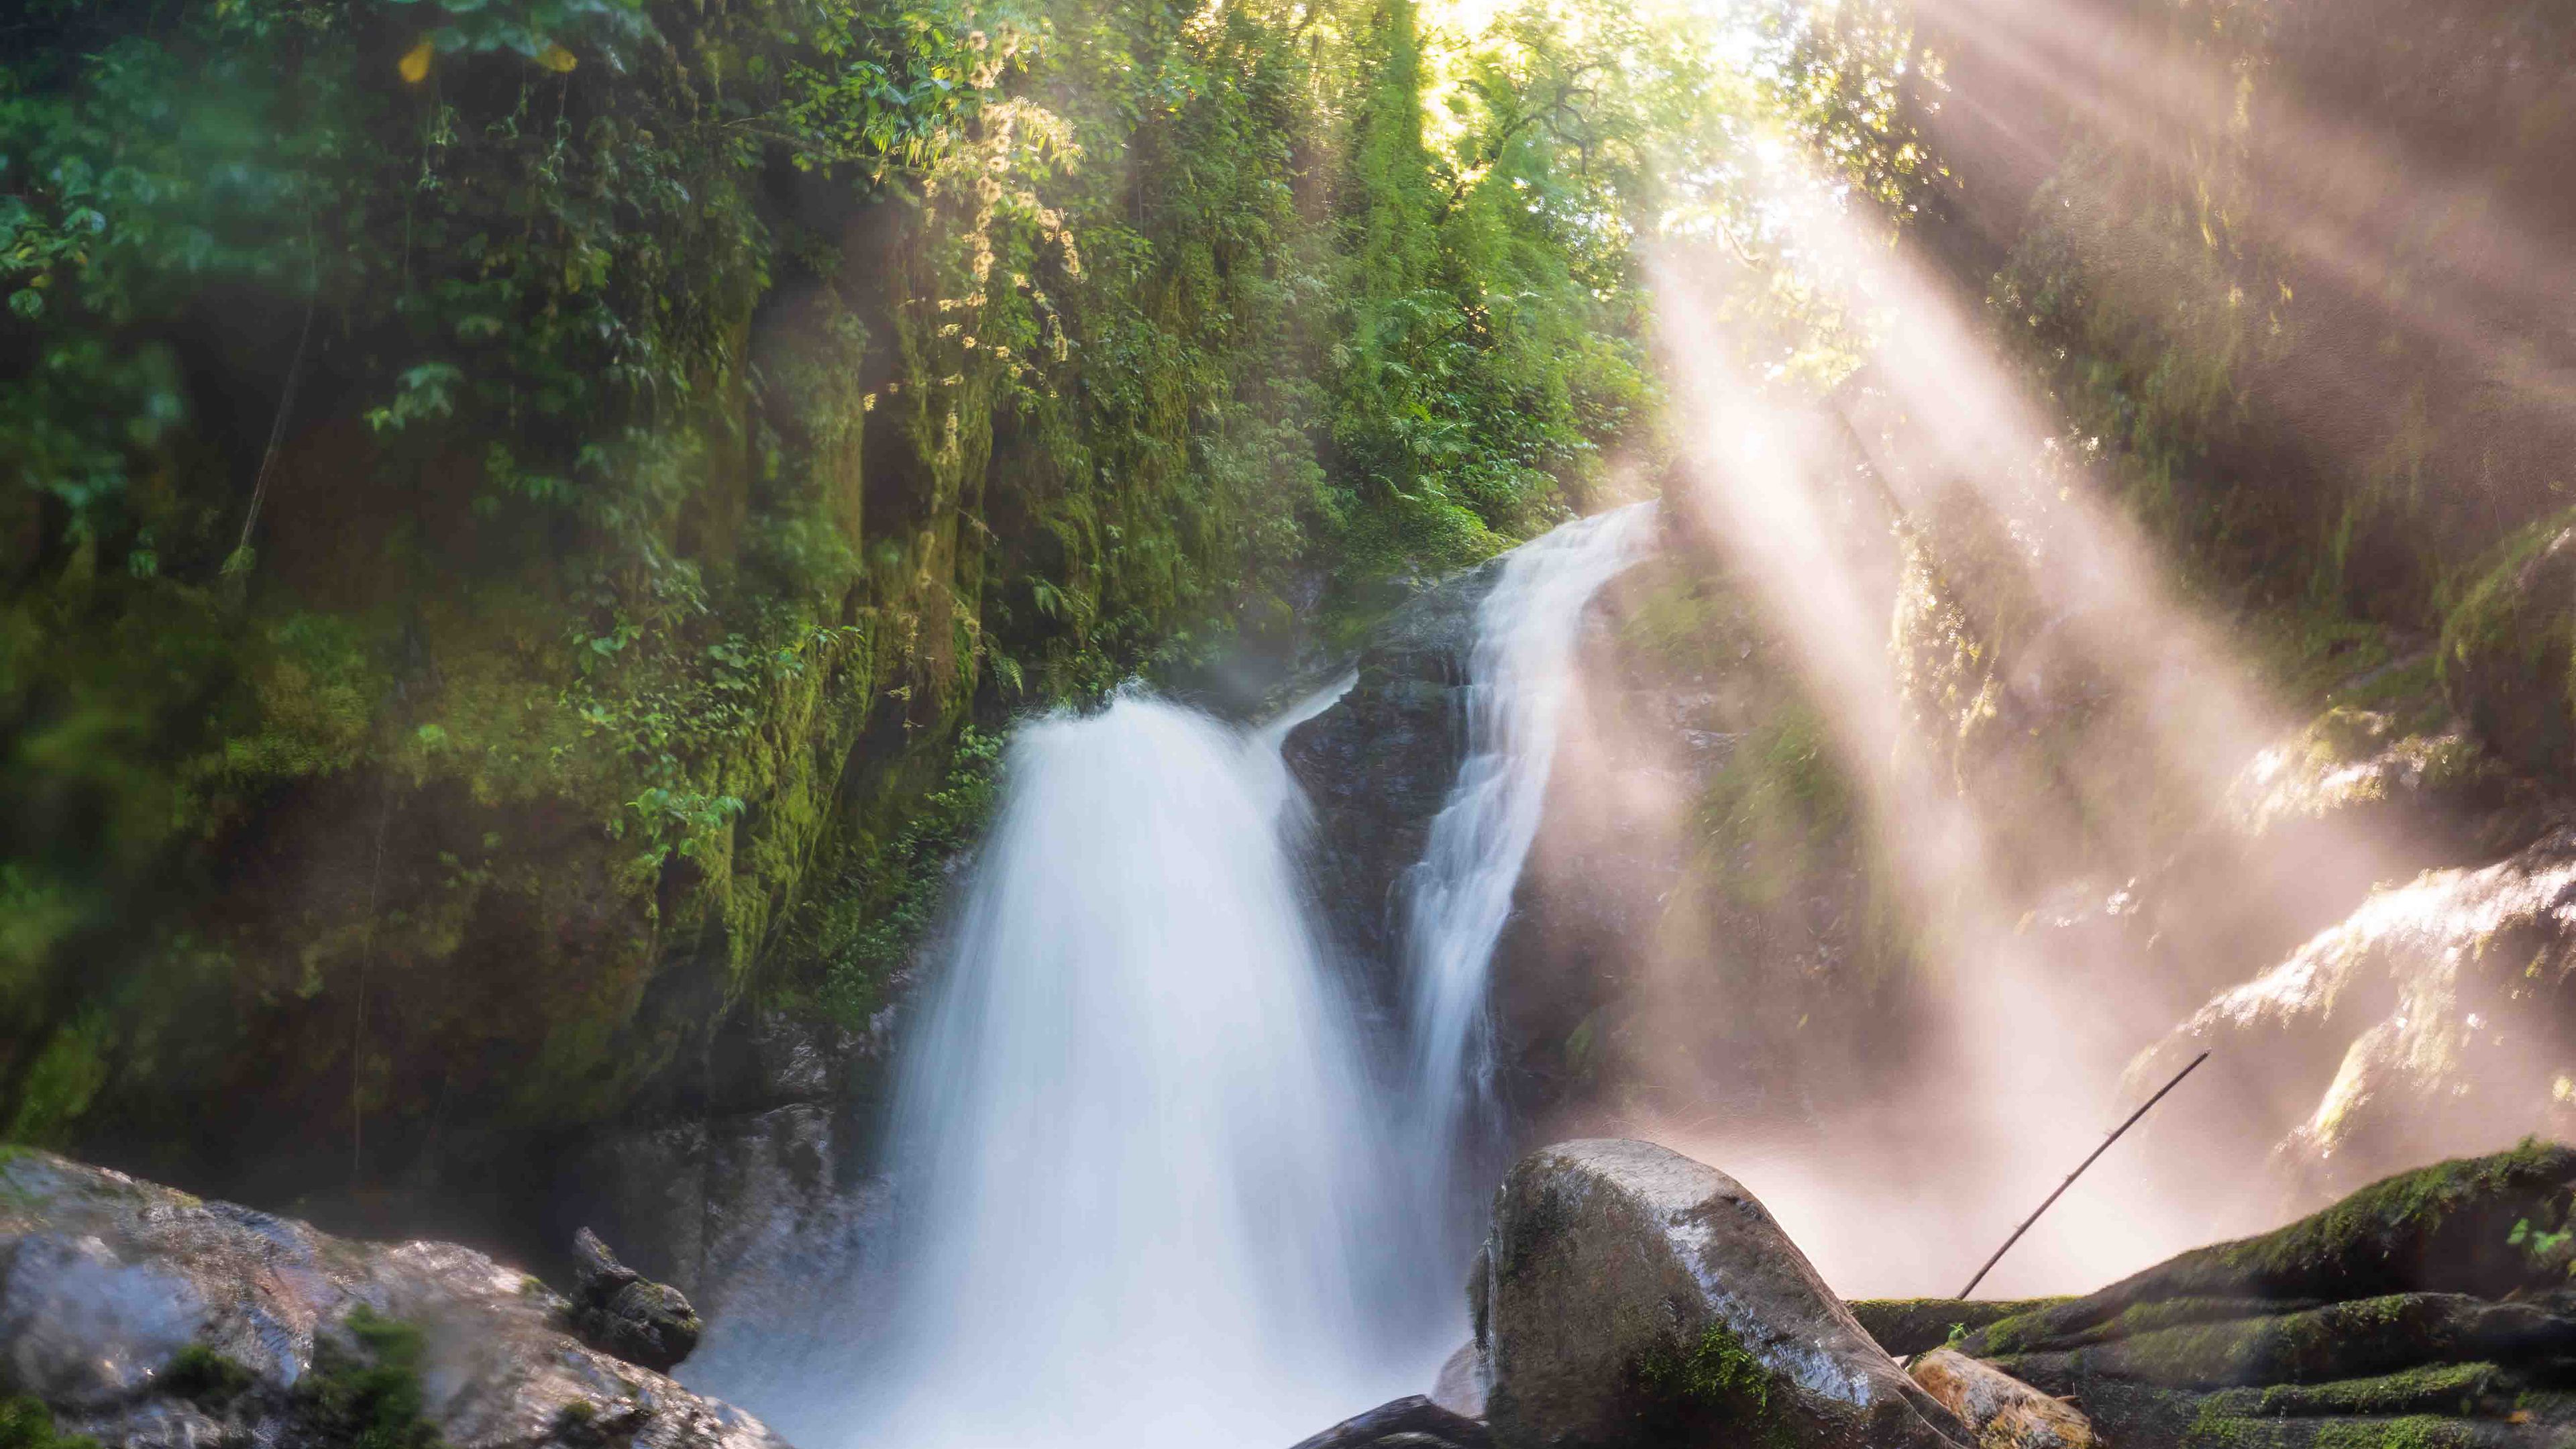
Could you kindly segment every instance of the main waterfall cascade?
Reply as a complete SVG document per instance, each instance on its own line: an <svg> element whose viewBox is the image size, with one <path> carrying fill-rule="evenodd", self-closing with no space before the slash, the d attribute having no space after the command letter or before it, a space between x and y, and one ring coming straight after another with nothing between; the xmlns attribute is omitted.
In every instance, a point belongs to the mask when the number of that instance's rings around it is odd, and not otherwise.
<svg viewBox="0 0 2576 1449"><path fill-rule="evenodd" d="M1179 1446L1287 1444L1366 1405L1421 1389L1465 1329L1459 1244L1442 1236L1462 1132L1483 1097L1490 1049L1482 1023L1483 976L1538 820L1584 604L1644 547L1652 517L1643 505L1568 525L1506 558L1477 618L1465 765L1409 885L1413 995L1408 1062L1368 1061L1295 864L1306 812L1279 752L1288 730L1337 701L1349 676L1252 732L1132 689L1094 715L1055 714L1020 728L1005 761L1006 795L952 929L946 964L913 1026L900 1072L890 1150L891 1222L798 1323L763 1321L694 1374L818 1446Z"/></svg>

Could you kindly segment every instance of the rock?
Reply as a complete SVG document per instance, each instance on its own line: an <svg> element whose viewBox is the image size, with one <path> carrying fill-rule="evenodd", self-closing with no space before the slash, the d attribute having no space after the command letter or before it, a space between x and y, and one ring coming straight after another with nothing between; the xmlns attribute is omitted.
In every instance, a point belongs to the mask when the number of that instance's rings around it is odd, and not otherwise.
<svg viewBox="0 0 2576 1449"><path fill-rule="evenodd" d="M1446 801L1462 756L1465 730L1462 693L1478 610L1500 573L1497 559L1425 591L1402 606L1375 631L1358 659L1354 684L1334 705L1288 733L1282 755L1314 809L1316 896L1327 904L1335 944L1365 972L1372 999L1381 1013L1394 1011L1400 926L1396 893L1408 871L1422 856L1430 823Z"/></svg>
<svg viewBox="0 0 2576 1449"><path fill-rule="evenodd" d="M2090 1422L2074 1409L1993 1367L1948 1349L1934 1349L1918 1358L1909 1368L1909 1377L1961 1419L1973 1435L1978 1449L2094 1449L2098 1442Z"/></svg>
<svg viewBox="0 0 2576 1449"><path fill-rule="evenodd" d="M41 1152L9 1148L0 1171L0 1377L53 1409L61 1431L114 1445L317 1444L364 1442L400 1449L440 1440L450 1449L786 1449L758 1420L650 1371L588 1348L558 1327L573 1305L531 1277L462 1247L430 1242L379 1244L336 1239L300 1222L191 1196Z"/></svg>
<svg viewBox="0 0 2576 1449"><path fill-rule="evenodd" d="M646 1276L681 1289L708 1320L727 1317L733 1295L775 1278L781 1257L807 1258L837 1245L840 1206L864 1181L893 1058L889 1036L877 1030L856 1032L783 1014L747 1011L720 1033L711 1056L708 1096L613 1129L590 1132L560 1163L546 1215L553 1243L586 1225L617 1245L622 1258ZM816 1225L826 1226L834 1242L813 1242Z"/></svg>
<svg viewBox="0 0 2576 1449"><path fill-rule="evenodd" d="M2408 883L2378 890L2339 924L2317 934L2271 969L2211 999L2138 1063L2134 1076L2149 1079L2215 1044L2242 1061L2315 1063L2305 1081L2327 1080L2310 1117L2283 1143L2285 1156L2321 1186L2349 1188L2351 1164L2421 1161L2438 1152L2501 1145L2523 1132L2576 1132L2576 1106L2558 1058L2525 1043L2552 1039L2576 1002L2576 828L2560 828L2490 866L2427 871Z"/></svg>
<svg viewBox="0 0 2576 1449"><path fill-rule="evenodd" d="M2576 622L2576 509L2526 525L2473 567L2478 575L2443 623L2438 664L2443 690L2480 739L2507 763L2540 778L2563 780L2576 770L2576 715L2571 715L2569 666Z"/></svg>
<svg viewBox="0 0 2576 1449"><path fill-rule="evenodd" d="M2036 1351L2000 1358L1999 1367L2054 1392L2076 1393L2090 1380L2113 1379L2172 1388L2219 1388L2371 1379L2429 1365L2487 1362L2512 1365L2546 1365L2576 1354L2576 1319L2527 1303L2492 1303L2456 1294L2403 1294L2331 1304L2290 1313L2220 1319L2102 1335L2097 1342L2060 1351ZM2130 1322L2154 1322L2144 1310L2131 1310Z"/></svg>
<svg viewBox="0 0 2576 1449"><path fill-rule="evenodd" d="M2064 1297L2022 1300L1963 1300L1945 1299L1853 1300L1845 1306L1886 1352L1903 1358L1947 1346L1954 1338L1996 1322L2070 1301Z"/></svg>
<svg viewBox="0 0 2576 1449"><path fill-rule="evenodd" d="M674 1288L647 1280L624 1265L595 1234L585 1227L577 1232L573 1248L576 1278L568 1320L588 1345L631 1363L665 1374L678 1365L697 1345L703 1326L684 1295Z"/></svg>
<svg viewBox="0 0 2576 1449"><path fill-rule="evenodd" d="M1440 1407L1469 1418L1482 1419L1486 1412L1486 1373L1473 1340L1463 1344L1443 1364L1436 1377L1430 1400Z"/></svg>
<svg viewBox="0 0 2576 1449"><path fill-rule="evenodd" d="M1375 1408L1300 1442L1292 1449L1489 1449L1494 1442L1483 1424L1450 1411L1421 1396L1408 1396Z"/></svg>
<svg viewBox="0 0 2576 1449"><path fill-rule="evenodd" d="M2533 1143L2511 1152L2442 1163L2382 1180L2329 1208L2268 1234L2194 1250L2084 1298L2066 1301L1980 1329L1957 1346L1977 1357L2078 1348L2126 1333L2159 1330L2187 1322L2410 1294L2492 1297L2559 1286L2568 1278L2564 1258L2532 1250L2516 1224L2536 1224L2546 1232L2567 1223L2576 1199L2576 1148ZM2125 1316L2128 1324L2095 1333Z"/></svg>
<svg viewBox="0 0 2576 1449"><path fill-rule="evenodd" d="M2201 1446L2561 1446L2576 1441L2576 1394L2567 1393L2576 1352L2576 1289L2567 1285L2576 1247L2567 1229L2576 1206L2576 1150L2533 1142L2511 1152L2439 1164L2377 1182L2328 1209L2268 1234L2193 1251L2084 1298L2048 1303L1969 1332L1956 1347L2042 1393L2070 1398L2116 1449L2197 1449Z"/></svg>
<svg viewBox="0 0 2576 1449"><path fill-rule="evenodd" d="M1470 1294L1478 1347L1489 1369L1488 1418L1496 1443L1508 1449L1663 1449L1703 1445L1771 1449L1959 1449L1970 1441L1958 1418L1913 1383L1866 1334L1754 1196L1723 1173L1649 1143L1587 1139L1544 1148L1520 1160L1504 1183Z"/></svg>

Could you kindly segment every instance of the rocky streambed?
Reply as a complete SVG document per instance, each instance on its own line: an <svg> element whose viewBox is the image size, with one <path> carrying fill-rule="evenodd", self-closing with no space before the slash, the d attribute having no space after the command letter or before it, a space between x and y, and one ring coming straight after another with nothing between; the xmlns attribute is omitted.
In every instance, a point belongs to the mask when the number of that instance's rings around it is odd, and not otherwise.
<svg viewBox="0 0 2576 1449"><path fill-rule="evenodd" d="M1755 1197L1723 1172L1645 1142L1585 1139L1532 1152L1506 1178L1468 1289L1475 1332L1432 1393L1388 1404L1307 1440L1296 1449L2505 1449L2576 1444L2576 1149L2540 1144L2393 1176L2276 1232L2193 1251L2086 1297L2018 1302L1843 1302ZM695 1341L696 1320L679 1294L636 1276L585 1233L570 1296L472 1250L437 1243L371 1244L29 1150L0 1162L0 1445L281 1446L784 1449L750 1414L685 1389L664 1374Z"/></svg>
<svg viewBox="0 0 2576 1449"><path fill-rule="evenodd" d="M69 1449L77 1443L176 1449L246 1446L280 1449L590 1449L785 1449L752 1415L685 1389L662 1373L695 1343L697 1319L677 1292L641 1279L585 1234L571 1297L476 1251L441 1243L374 1244L335 1238L294 1220L215 1202L36 1151L13 1151L0 1165L0 1381L0 1444L12 1449Z"/></svg>
<svg viewBox="0 0 2576 1449"><path fill-rule="evenodd" d="M1752 1195L1721 1172L1645 1143L1588 1140L1549 1147L1522 1159L1503 1188L1471 1289L1476 1337L1440 1399L1401 1400L1308 1440L1297 1449L1572 1449L1900 1449L1947 1445L1994 1449L2460 1449L2576 1445L2575 1150L2542 1144L2400 1174L2270 1234L2196 1250L2087 1297L2014 1303L1840 1301Z"/></svg>

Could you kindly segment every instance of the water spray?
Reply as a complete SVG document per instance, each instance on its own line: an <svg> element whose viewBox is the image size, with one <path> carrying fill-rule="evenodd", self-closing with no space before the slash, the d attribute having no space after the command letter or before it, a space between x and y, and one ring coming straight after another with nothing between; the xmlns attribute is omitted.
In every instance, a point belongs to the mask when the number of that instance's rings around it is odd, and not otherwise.
<svg viewBox="0 0 2576 1449"><path fill-rule="evenodd" d="M2130 1129L2210 1057L2210 1052L2203 1051L2116 1129L2080 1163L1994 1253L1955 1297L1964 1301L2009 1251L2065 1192Z"/></svg>

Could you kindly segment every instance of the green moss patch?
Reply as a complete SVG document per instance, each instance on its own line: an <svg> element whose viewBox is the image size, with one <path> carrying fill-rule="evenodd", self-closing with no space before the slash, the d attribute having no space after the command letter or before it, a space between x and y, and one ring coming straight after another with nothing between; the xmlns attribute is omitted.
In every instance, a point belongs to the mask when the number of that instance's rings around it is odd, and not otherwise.
<svg viewBox="0 0 2576 1449"><path fill-rule="evenodd" d="M2072 1300L2062 1297L2020 1300L1966 1300L1942 1299L1856 1300L1846 1304L1854 1316L1887 1353L1898 1356L1910 1356L1952 1344L1968 1334L2010 1318L2025 1316Z"/></svg>
<svg viewBox="0 0 2576 1449"><path fill-rule="evenodd" d="M162 1390L214 1410L223 1408L248 1390L255 1378L243 1365L200 1343L191 1343L180 1351L158 1379Z"/></svg>
<svg viewBox="0 0 2576 1449"><path fill-rule="evenodd" d="M351 1314L344 1325L355 1347L343 1345L327 1334L317 1337L313 1368L296 1386L303 1443L326 1449L443 1449L444 1439L426 1417L421 1371L425 1343L418 1326L384 1317L362 1306Z"/></svg>
<svg viewBox="0 0 2576 1449"><path fill-rule="evenodd" d="M1786 1449L1796 1438L1773 1411L1774 1373L1723 1326L1711 1325L1685 1347L1668 1345L1644 1360L1635 1371L1650 1424L1640 1426L1650 1434L1675 1436L1714 1433L1728 1434L1727 1442L1760 1449Z"/></svg>

